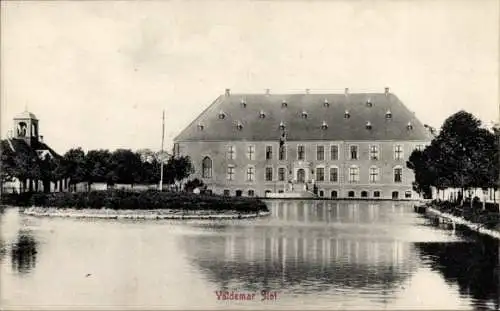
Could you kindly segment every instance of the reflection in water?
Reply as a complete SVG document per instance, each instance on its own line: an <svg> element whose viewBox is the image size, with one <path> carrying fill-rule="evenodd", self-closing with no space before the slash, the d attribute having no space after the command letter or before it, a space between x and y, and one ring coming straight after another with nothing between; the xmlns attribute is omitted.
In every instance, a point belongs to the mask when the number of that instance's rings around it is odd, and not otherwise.
<svg viewBox="0 0 500 311"><path fill-rule="evenodd" d="M29 273L36 265L37 247L37 243L33 236L27 232L19 231L17 239L13 244L11 250L11 254L12 266L14 270L23 273Z"/></svg>
<svg viewBox="0 0 500 311"><path fill-rule="evenodd" d="M237 289L243 291L252 291L264 289L274 290L278 288L283 292L291 294L308 294L331 290L342 290L351 289L365 294L385 304L393 294L417 268L412 244L399 241L396 236L387 234L387 223L401 211L408 210L408 206L389 205L381 209L379 204L300 201L272 202L272 217L251 227L245 225L228 227L222 235L190 235L183 238L182 245L195 267L203 272L221 289ZM372 223L384 224L373 227Z"/></svg>
<svg viewBox="0 0 500 311"><path fill-rule="evenodd" d="M464 296L470 296L474 299L473 303L481 305L485 302L491 301L497 310L500 308L500 266L499 241L485 238L471 243L416 243L417 248L421 254L424 260L429 261L432 268L440 272L448 282L458 284L460 290L460 294Z"/></svg>

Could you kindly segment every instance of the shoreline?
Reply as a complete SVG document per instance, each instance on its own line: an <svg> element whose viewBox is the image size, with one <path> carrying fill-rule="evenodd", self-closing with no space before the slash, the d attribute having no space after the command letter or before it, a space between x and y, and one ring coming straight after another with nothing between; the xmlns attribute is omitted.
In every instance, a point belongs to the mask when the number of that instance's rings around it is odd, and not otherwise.
<svg viewBox="0 0 500 311"><path fill-rule="evenodd" d="M241 213L231 210L220 212L212 210L175 210L169 209L147 210L126 210L100 209L81 209L41 207L29 207L23 209L22 213L29 216L42 217L84 218L89 219L123 219L146 220L160 220L177 219L181 220L188 219L211 219L215 220L228 219L248 219L269 216L271 211L260 211L256 213Z"/></svg>
<svg viewBox="0 0 500 311"><path fill-rule="evenodd" d="M460 217L456 216L443 212L442 212L437 209L429 206L426 208L425 215L428 218L430 213L436 216L441 217L453 222L453 223L465 226L470 230L474 232L488 236L500 240L500 231L493 229L489 229L484 227L480 224L471 222Z"/></svg>

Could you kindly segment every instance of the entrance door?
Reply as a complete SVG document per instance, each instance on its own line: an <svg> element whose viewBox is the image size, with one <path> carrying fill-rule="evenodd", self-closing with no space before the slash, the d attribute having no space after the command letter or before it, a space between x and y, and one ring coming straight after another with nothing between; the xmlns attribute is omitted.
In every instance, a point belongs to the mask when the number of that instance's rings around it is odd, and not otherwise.
<svg viewBox="0 0 500 311"><path fill-rule="evenodd" d="M298 169L297 174L297 179L298 183L304 183L305 181L305 173L304 169Z"/></svg>

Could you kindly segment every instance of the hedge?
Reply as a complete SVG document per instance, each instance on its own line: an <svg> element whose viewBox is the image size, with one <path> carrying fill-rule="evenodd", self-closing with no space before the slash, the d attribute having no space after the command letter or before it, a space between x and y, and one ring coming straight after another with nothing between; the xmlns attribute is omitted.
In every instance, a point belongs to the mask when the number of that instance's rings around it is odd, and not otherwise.
<svg viewBox="0 0 500 311"><path fill-rule="evenodd" d="M121 190L108 190L106 191L76 192L76 193L63 192L51 193L39 193L2 196L2 203L11 205L24 206L32 205L44 207L87 209L99 209L103 208L116 209L157 209L212 210L218 211L231 210L245 212L264 211L268 211L266 204L262 201L255 198L239 197L224 197L226 196L196 194L184 192L163 192L152 190L140 192Z"/></svg>

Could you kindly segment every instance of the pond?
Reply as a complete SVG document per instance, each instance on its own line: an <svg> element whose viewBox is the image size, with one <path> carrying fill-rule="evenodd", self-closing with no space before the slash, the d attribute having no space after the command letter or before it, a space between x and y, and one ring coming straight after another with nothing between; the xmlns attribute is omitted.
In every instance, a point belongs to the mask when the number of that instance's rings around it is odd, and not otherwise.
<svg viewBox="0 0 500 311"><path fill-rule="evenodd" d="M63 218L40 218L22 215L17 208L6 208L0 216L0 304L5 308L71 309L75 308L118 309L128 308L145 309L397 309L499 309L499 242L465 236L435 227L413 212L412 204L407 202L331 201L268 201L272 216L252 220L196 221L165 221L90 220Z"/></svg>

